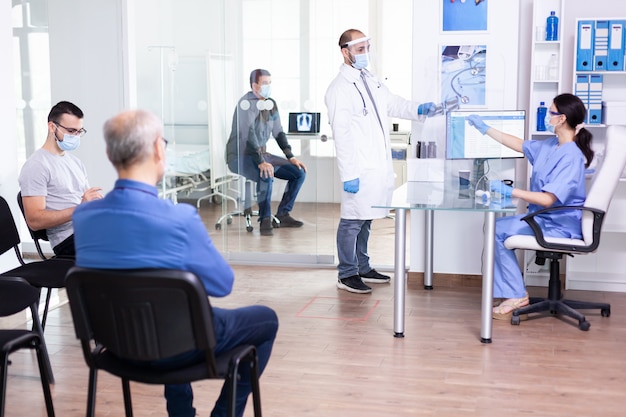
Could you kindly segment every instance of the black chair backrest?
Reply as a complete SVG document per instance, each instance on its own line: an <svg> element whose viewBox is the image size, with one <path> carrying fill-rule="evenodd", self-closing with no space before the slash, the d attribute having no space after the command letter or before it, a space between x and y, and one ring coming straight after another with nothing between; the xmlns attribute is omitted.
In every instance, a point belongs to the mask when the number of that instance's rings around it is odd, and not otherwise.
<svg viewBox="0 0 626 417"><path fill-rule="evenodd" d="M21 242L17 227L13 215L7 202L4 198L0 196L0 254L2 254L13 248L16 248Z"/></svg>
<svg viewBox="0 0 626 417"><path fill-rule="evenodd" d="M203 286L195 274L185 271L160 269L124 270L99 270L74 267L67 273L66 288L77 337L81 340L86 361L92 364L90 341L103 346L118 358L139 361L153 361L170 357L196 349L207 351L208 368L216 373L215 359L213 355L213 349L216 343L213 327L211 306Z"/></svg>
<svg viewBox="0 0 626 417"><path fill-rule="evenodd" d="M48 237L47 234L46 229L39 230L35 231L28 227L29 232L32 238L36 241L37 239L41 240L48 241ZM17 199L18 204L23 216L24 216L25 219L24 210L21 194L21 192L18 192Z"/></svg>
<svg viewBox="0 0 626 417"><path fill-rule="evenodd" d="M31 285L25 280L23 278L2 276L0 279L0 317L4 317L18 313L31 306L39 301L39 290Z"/></svg>

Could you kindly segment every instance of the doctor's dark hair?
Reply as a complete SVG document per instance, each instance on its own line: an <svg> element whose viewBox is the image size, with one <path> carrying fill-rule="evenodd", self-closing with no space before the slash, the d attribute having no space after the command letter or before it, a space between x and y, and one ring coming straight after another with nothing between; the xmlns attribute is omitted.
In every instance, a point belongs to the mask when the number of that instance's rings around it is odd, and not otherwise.
<svg viewBox="0 0 626 417"><path fill-rule="evenodd" d="M339 42L338 42L340 49L347 47L347 43L354 39L355 38L354 34L358 34L360 38L361 37L365 35L360 30L354 29L349 29L345 31L340 35Z"/></svg>
<svg viewBox="0 0 626 417"><path fill-rule="evenodd" d="M262 69L254 69L250 74L250 86L251 88L253 83L258 83L259 80L261 76L271 76L270 72L268 70Z"/></svg>
<svg viewBox="0 0 626 417"><path fill-rule="evenodd" d="M54 105L51 109L48 116L48 122L53 122L58 123L60 118L63 114L68 114L73 115L79 118L79 119L83 119L84 115L82 111L79 107L72 103L67 101L61 101Z"/></svg>
<svg viewBox="0 0 626 417"><path fill-rule="evenodd" d="M575 137L575 141L577 145L582 152L586 159L585 167L588 167L594 156L594 152L591 147L593 136L589 131L582 126L584 122L586 111L585 105L579 97L569 93L564 93L555 97L553 101L558 112L565 115L567 124L576 132Z"/></svg>
<svg viewBox="0 0 626 417"><path fill-rule="evenodd" d="M161 121L156 115L144 110L133 110L123 112L113 117L106 121L103 127L103 131L106 144L107 156L115 168L127 168L135 164L143 161L153 155L155 141L163 137L163 126Z"/></svg>

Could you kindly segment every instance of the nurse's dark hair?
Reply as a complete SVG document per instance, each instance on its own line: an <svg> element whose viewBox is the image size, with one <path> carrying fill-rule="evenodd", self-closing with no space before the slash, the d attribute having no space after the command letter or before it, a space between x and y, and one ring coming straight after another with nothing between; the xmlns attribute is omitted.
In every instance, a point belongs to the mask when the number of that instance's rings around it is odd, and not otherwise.
<svg viewBox="0 0 626 417"><path fill-rule="evenodd" d="M271 76L270 72L268 70L262 69L254 69L250 74L250 86L251 88L253 83L258 83L259 80L261 76Z"/></svg>
<svg viewBox="0 0 626 417"><path fill-rule="evenodd" d="M48 122L53 122L57 123L63 114L68 114L73 115L80 119L83 119L84 115L82 111L79 107L72 103L67 101L61 101L54 105L51 109L48 116Z"/></svg>
<svg viewBox="0 0 626 417"><path fill-rule="evenodd" d="M585 167L588 167L594 156L594 152L591 147L593 136L589 131L582 126L587 111L584 104L580 98L570 93L564 93L555 97L553 101L558 112L566 116L566 123L577 132L575 137L575 141L579 148L582 152L586 159Z"/></svg>

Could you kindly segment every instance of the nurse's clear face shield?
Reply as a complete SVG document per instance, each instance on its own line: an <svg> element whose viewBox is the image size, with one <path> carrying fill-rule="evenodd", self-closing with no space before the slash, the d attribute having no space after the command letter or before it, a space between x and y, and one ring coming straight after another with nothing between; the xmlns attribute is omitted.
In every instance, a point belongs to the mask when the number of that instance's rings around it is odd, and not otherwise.
<svg viewBox="0 0 626 417"><path fill-rule="evenodd" d="M348 52L348 59L354 68L359 69L369 68L373 72L377 72L374 70L375 66L375 52L371 45L369 37L361 37L348 42L341 47Z"/></svg>

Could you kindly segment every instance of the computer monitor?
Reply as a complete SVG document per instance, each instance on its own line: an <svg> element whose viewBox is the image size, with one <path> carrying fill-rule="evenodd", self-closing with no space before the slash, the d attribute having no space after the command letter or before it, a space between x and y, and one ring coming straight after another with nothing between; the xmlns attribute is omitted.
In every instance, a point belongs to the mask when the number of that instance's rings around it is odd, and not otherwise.
<svg viewBox="0 0 626 417"><path fill-rule="evenodd" d="M478 114L486 124L496 129L523 139L525 138L525 110L455 110L447 113L446 120L446 159L485 159L518 158L523 157L523 153L515 151L482 134L467 121L467 115Z"/></svg>
<svg viewBox="0 0 626 417"><path fill-rule="evenodd" d="M300 112L296 113L289 113L289 119L288 132L291 134L315 134L319 133L320 129L320 113L306 112Z"/></svg>

